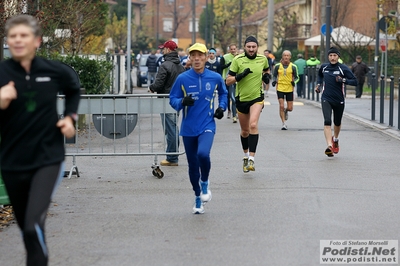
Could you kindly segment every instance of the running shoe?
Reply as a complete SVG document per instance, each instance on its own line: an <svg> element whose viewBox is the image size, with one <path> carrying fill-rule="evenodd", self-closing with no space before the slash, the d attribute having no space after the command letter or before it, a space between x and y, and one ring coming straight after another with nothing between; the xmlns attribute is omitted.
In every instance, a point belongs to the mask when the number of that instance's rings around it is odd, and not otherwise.
<svg viewBox="0 0 400 266"><path fill-rule="evenodd" d="M282 124L282 126L281 130L287 130L287 125L286 124Z"/></svg>
<svg viewBox="0 0 400 266"><path fill-rule="evenodd" d="M233 123L237 123L237 117L233 117Z"/></svg>
<svg viewBox="0 0 400 266"><path fill-rule="evenodd" d="M250 171L247 169L249 158L248 157L244 157L243 160L243 172L247 173L248 172Z"/></svg>
<svg viewBox="0 0 400 266"><path fill-rule="evenodd" d="M329 157L333 157L334 156L332 146L328 146L325 151L325 154Z"/></svg>
<svg viewBox="0 0 400 266"><path fill-rule="evenodd" d="M288 112L286 108L284 110L285 120L288 120Z"/></svg>
<svg viewBox="0 0 400 266"><path fill-rule="evenodd" d="M212 199L212 195L210 190L209 189L209 183L208 181L204 182L200 181L201 191L200 197L202 202L204 203L208 202Z"/></svg>
<svg viewBox="0 0 400 266"><path fill-rule="evenodd" d="M255 168L254 161L250 159L248 161L247 170L250 171L255 171Z"/></svg>
<svg viewBox="0 0 400 266"><path fill-rule="evenodd" d="M337 154L339 151L339 142L338 138L335 142L334 139L334 137L332 137L332 150L334 154Z"/></svg>
<svg viewBox="0 0 400 266"><path fill-rule="evenodd" d="M204 213L204 209L203 204L200 197L197 197L196 196L194 205L193 210L193 214L202 214Z"/></svg>
<svg viewBox="0 0 400 266"><path fill-rule="evenodd" d="M228 119L230 119L231 113L231 111L228 111L227 118Z"/></svg>

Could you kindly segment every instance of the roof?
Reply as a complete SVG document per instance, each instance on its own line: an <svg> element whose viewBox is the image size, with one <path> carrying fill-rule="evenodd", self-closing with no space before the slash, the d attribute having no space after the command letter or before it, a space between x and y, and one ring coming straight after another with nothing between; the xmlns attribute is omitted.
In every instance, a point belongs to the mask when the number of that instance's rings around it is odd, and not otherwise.
<svg viewBox="0 0 400 266"><path fill-rule="evenodd" d="M243 26L250 25L261 25L263 21L265 21L268 17L268 8L265 8L244 19L242 23ZM297 0L288 0L281 2L274 5L274 7L275 11L276 11L284 7L290 6L299 1Z"/></svg>
<svg viewBox="0 0 400 266"><path fill-rule="evenodd" d="M331 39L333 39L337 42L342 46L350 45L351 44L366 45L373 46L375 45L374 40L374 39L368 36L364 35L344 26L339 26L341 27L334 28L331 34ZM305 45L308 46L320 46L321 42L321 35L316 35L318 36L315 36L305 40Z"/></svg>

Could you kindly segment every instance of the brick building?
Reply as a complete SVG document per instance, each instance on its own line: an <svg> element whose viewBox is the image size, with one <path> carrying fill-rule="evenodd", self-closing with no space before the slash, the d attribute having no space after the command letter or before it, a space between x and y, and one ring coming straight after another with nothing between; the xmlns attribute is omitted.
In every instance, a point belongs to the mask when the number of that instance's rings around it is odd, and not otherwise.
<svg viewBox="0 0 400 266"><path fill-rule="evenodd" d="M193 37L193 17L192 0L132 0L132 2L140 2L146 5L142 9L142 29L148 31L148 34L154 38L159 40L159 45L164 40L172 39L174 38L178 44L178 47L185 49L192 43ZM195 38L196 42L204 42L199 33L199 18L207 4L212 2L209 0L195 0Z"/></svg>

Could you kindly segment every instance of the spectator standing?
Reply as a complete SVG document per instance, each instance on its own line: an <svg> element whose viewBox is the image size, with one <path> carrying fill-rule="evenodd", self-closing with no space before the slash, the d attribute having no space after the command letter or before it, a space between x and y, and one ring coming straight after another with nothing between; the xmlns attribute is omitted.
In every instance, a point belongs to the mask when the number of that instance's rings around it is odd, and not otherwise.
<svg viewBox="0 0 400 266"><path fill-rule="evenodd" d="M234 57L237 55L237 48L236 44L230 44L229 47L229 53L226 53L221 59L220 63L222 71L222 76L224 80L226 80L229 69ZM228 95L228 100L227 98L228 106L228 111L227 118L230 119L232 113L232 118L234 123L238 122L237 121L237 114L235 98L236 83L234 83L228 86L227 85Z"/></svg>
<svg viewBox="0 0 400 266"><path fill-rule="evenodd" d="M321 99L321 104L324 121L324 134L326 142L328 146L325 150L325 154L329 157L332 157L339 152L339 135L341 128L341 122L345 106L344 84L355 86L357 86L357 79L346 65L340 64L338 61L340 54L339 50L335 47L331 47L328 51L328 55L329 63L325 63L319 68L318 75L318 83L315 90L318 93L322 92ZM334 122L333 135L331 126L332 122L332 112L333 114L333 124Z"/></svg>
<svg viewBox="0 0 400 266"><path fill-rule="evenodd" d="M240 136L242 148L244 153L243 164L243 172L255 171L255 156L259 138L258 123L261 112L264 106L264 98L262 82L269 83L270 78L268 60L264 55L257 55L258 45L258 41L253 35L246 38L244 46L245 52L235 57L231 64L226 82L227 85L231 85L237 82L236 93L236 107L238 111L238 116L241 129Z"/></svg>
<svg viewBox="0 0 400 266"><path fill-rule="evenodd" d="M351 69L354 75L356 76L357 80L356 94L356 98L361 98L363 91L363 87L365 82L365 78L370 69L369 68L362 60L362 58L359 54L357 57L356 55L356 63L355 61L352 65L352 69Z"/></svg>
<svg viewBox="0 0 400 266"><path fill-rule="evenodd" d="M143 54L143 52L141 49L140 51L136 56L136 65L139 66L140 64L140 60Z"/></svg>
<svg viewBox="0 0 400 266"><path fill-rule="evenodd" d="M19 15L9 19L5 26L5 32L12 58L0 63L0 130L1 138L0 149L1 173L26 249L26 265L44 266L48 264L48 250L45 237L45 221L50 203L58 185L63 178L65 153L64 146L64 137L70 138L75 135L75 126L80 95L80 86L77 78L67 66L59 62L47 60L36 56L36 50L41 44L41 30L37 21L34 17L27 15ZM57 108L57 97L58 93L65 95L65 103L64 118L59 119Z"/></svg>
<svg viewBox="0 0 400 266"><path fill-rule="evenodd" d="M195 195L195 203L193 209L193 214L199 214L204 213L204 208L203 204L211 200L212 196L209 186L209 175L211 167L210 153L216 130L216 124L214 118L222 119L226 105L226 96L227 92L221 75L205 68L205 64L207 59L207 49L204 44L196 43L189 48L189 52L192 63L192 68L178 76L171 90L170 97L170 103L173 108L178 111L182 110L183 114L180 134L183 138L189 169L188 169L190 181ZM218 107L214 112L214 99L217 92L218 94Z"/></svg>
<svg viewBox="0 0 400 266"><path fill-rule="evenodd" d="M279 113L282 123L281 130L287 130L287 126L285 122L288 118L288 112L291 112L293 110L294 88L299 79L298 74L297 66L293 63L291 63L291 51L285 50L282 54L282 58L280 63L276 64L274 69L273 76L273 80L272 85L276 86L276 90L279 103ZM286 109L284 102L286 98Z"/></svg>
<svg viewBox="0 0 400 266"><path fill-rule="evenodd" d="M264 54L268 61L268 63L270 67L270 71L271 73L273 72L273 68L272 59L269 55L269 50L264 50ZM265 84L263 81L264 96L267 97L268 97L268 92L270 84Z"/></svg>
<svg viewBox="0 0 400 266"><path fill-rule="evenodd" d="M158 59L156 55L155 56L156 51L154 50L152 50L150 55L148 57L146 63L148 70L147 81L149 89L150 87L150 86L154 81L156 77L157 71L157 66L158 68L157 61Z"/></svg>
<svg viewBox="0 0 400 266"><path fill-rule="evenodd" d="M308 87L309 92L311 88L311 84L314 82L315 84L316 79L317 67L321 64L320 60L317 59L315 55L313 55L306 61L307 69ZM311 71L314 71L314 73L311 73Z"/></svg>
<svg viewBox="0 0 400 266"><path fill-rule="evenodd" d="M297 87L297 97L301 97L305 98L304 81L304 70L307 64L305 59L304 59L302 54L298 54L297 57L298 58L294 63L297 67L299 80L296 85Z"/></svg>
<svg viewBox="0 0 400 266"><path fill-rule="evenodd" d="M205 65L206 68L217 73L221 75L222 74L221 71L220 62L217 60L216 55L216 51L214 48L210 48L208 54L208 58Z"/></svg>
<svg viewBox="0 0 400 266"><path fill-rule="evenodd" d="M185 71L183 66L181 65L177 50L177 44L171 40L166 42L158 48L163 49L164 61L159 68L159 70L154 83L150 85L149 89L153 92L157 92L159 94L169 94L172 86L178 75ZM167 144L166 153L176 153L179 152L179 130L177 124L177 113L161 113L161 120ZM169 155L167 154L166 159L159 162L163 166L178 166L178 155Z"/></svg>

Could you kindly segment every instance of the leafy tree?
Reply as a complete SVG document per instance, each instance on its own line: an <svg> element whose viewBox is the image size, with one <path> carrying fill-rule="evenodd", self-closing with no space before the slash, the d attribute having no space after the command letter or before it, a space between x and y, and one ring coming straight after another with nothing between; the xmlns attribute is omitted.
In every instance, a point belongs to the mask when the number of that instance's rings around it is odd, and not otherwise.
<svg viewBox="0 0 400 266"><path fill-rule="evenodd" d="M112 8L113 14L114 12L118 19L119 20L126 19L127 17L128 8L127 5L128 5L127 0L115 0L118 4L113 6Z"/></svg>
<svg viewBox="0 0 400 266"><path fill-rule="evenodd" d="M5 35L4 27L7 20L11 17L15 15L25 13L33 15L36 15L36 7L34 4L34 0L18 0L13 2L13 4L9 3L10 4L6 4L5 1L0 1L0 56L0 60L4 59L3 58L3 42Z"/></svg>
<svg viewBox="0 0 400 266"><path fill-rule="evenodd" d="M92 39L87 37L94 35L99 36L105 32L105 27L108 21L108 5L101 0L80 1L70 0L48 0L40 2L40 10L37 15L41 22L46 50L53 51L62 49L67 53L76 54L80 52L83 47L89 43Z"/></svg>
<svg viewBox="0 0 400 266"><path fill-rule="evenodd" d="M221 46L224 50L230 43L238 42L237 33L239 17L239 0L218 0L214 5L214 21L213 30L215 42ZM267 6L267 2L263 0L259 0L247 1L243 0L243 5L242 18L250 16L259 10Z"/></svg>
<svg viewBox="0 0 400 266"><path fill-rule="evenodd" d="M115 47L122 47L120 48L126 47L127 37L127 19L128 18L124 17L119 20L116 14L114 13L112 20L110 24L106 26L106 36L112 38Z"/></svg>

